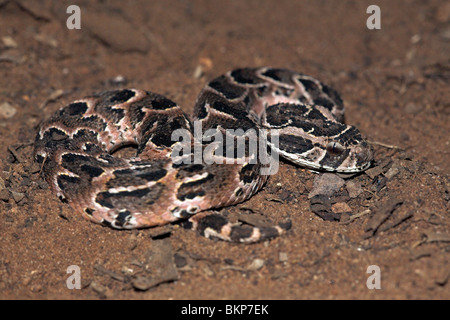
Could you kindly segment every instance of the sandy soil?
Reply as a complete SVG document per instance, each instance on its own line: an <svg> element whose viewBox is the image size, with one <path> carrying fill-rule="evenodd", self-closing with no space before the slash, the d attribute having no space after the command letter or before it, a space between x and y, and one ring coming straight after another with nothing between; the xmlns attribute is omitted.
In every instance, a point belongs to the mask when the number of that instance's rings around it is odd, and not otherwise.
<svg viewBox="0 0 450 320"><path fill-rule="evenodd" d="M26 1L0 0L0 298L91 299L435 299L449 299L450 221L449 100L450 4L445 0L359 1L221 1L199 0L143 1ZM289 68L317 77L340 91L345 102L347 122L356 125L375 146L376 161L369 172L347 179L329 203L315 203L308 198L318 175L288 163L281 163L280 172L252 199L240 205L222 210L232 217L262 217L275 221L289 215L294 226L287 235L267 242L251 245L233 244L209 240L178 226L135 231L116 231L87 222L57 198L39 176L39 169L32 162L32 145L39 122L66 103L93 92L123 87L142 88L163 94L176 101L189 113L200 90L208 80L233 68L265 65ZM366 8L374 2L381 7L381 30L368 30ZM81 30L67 30L68 4L79 4L82 13ZM67 268L73 264L81 268L82 290L69 290L66 285ZM369 265L378 265L381 273L381 290L369 290L366 285ZM318 205L340 221L325 221L311 211Z"/></svg>

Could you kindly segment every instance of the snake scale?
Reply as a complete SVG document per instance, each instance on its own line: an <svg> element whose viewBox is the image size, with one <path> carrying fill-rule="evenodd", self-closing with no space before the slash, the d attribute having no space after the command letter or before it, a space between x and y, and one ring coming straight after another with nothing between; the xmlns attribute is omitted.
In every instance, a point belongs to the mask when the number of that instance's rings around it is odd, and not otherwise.
<svg viewBox="0 0 450 320"><path fill-rule="evenodd" d="M120 229L142 228L162 225L181 220L189 227L197 230L206 237L238 242L254 242L278 236L290 228L290 221L267 227L258 227L231 222L224 216L208 210L232 205L246 200L262 188L270 174L261 174L269 165L250 152L252 142L257 141L272 154L277 154L299 165L315 170L342 172L358 172L367 169L373 159L373 150L355 127L343 124L344 108L341 98L335 90L312 77L289 70L264 67L236 69L214 79L202 90L196 101L192 118L187 117L176 103L161 95L143 90L126 89L103 92L72 102L41 123L35 142L34 158L41 164L44 177L59 197L67 200L74 210L93 222ZM125 158L114 155L115 151L125 146L133 146L137 149L135 157ZM242 152L237 152L238 141L244 141ZM246 132L252 132L257 140L250 139ZM173 132L182 132L174 140ZM198 161L197 154L203 155Z"/></svg>

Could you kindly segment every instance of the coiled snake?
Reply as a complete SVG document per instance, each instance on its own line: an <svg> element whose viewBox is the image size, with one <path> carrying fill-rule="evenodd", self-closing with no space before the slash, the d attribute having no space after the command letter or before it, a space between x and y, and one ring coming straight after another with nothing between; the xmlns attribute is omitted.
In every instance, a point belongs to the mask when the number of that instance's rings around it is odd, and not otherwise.
<svg viewBox="0 0 450 320"><path fill-rule="evenodd" d="M251 151L255 141L273 155L278 154L293 162L311 169L341 172L359 172L369 167L373 156L372 148L355 127L343 124L344 109L342 100L335 90L311 77L288 70L264 67L237 69L212 80L201 92L195 104L192 122L174 102L160 95L142 90L127 89L104 92L70 103L41 124L35 143L35 160L41 164L44 176L58 196L67 199L74 210L89 220L116 228L130 229L157 226L183 219L187 224L205 236L240 242L252 242L278 236L291 226L288 222L270 227L255 227L229 222L226 217L206 210L232 205L246 200L262 188L269 175L262 172L270 166ZM137 156L126 159L115 156L114 151L125 145L137 146ZM238 153L239 140L243 146ZM248 132L256 139L250 139Z"/></svg>

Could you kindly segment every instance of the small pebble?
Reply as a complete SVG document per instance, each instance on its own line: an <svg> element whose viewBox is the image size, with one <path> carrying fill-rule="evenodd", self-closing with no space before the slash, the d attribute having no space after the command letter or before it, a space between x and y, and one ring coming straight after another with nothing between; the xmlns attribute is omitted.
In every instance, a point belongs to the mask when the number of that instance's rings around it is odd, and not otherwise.
<svg viewBox="0 0 450 320"><path fill-rule="evenodd" d="M205 264L202 269L205 275L210 276L208 277L213 277L215 274L213 270L209 265L210 264Z"/></svg>
<svg viewBox="0 0 450 320"><path fill-rule="evenodd" d="M279 255L279 261L282 262L286 262L288 261L288 257L287 253L283 252L280 252Z"/></svg>
<svg viewBox="0 0 450 320"><path fill-rule="evenodd" d="M17 113L17 109L7 102L5 102L0 104L0 119L8 119L12 117Z"/></svg>
<svg viewBox="0 0 450 320"><path fill-rule="evenodd" d="M16 203L18 203L26 196L22 193L12 191L11 193L13 198Z"/></svg>
<svg viewBox="0 0 450 320"><path fill-rule="evenodd" d="M5 46L9 48L16 48L18 47L17 43L13 38L9 36L6 36L2 38L2 41Z"/></svg>
<svg viewBox="0 0 450 320"><path fill-rule="evenodd" d="M260 269L264 266L265 262L263 259L262 259L256 258L258 259L254 259L250 265L249 265L247 269L253 271L259 270Z"/></svg>
<svg viewBox="0 0 450 320"><path fill-rule="evenodd" d="M401 133L400 136L401 140L405 141L409 141L410 140L410 136L409 135L405 133Z"/></svg>
<svg viewBox="0 0 450 320"><path fill-rule="evenodd" d="M419 34L416 34L412 36L410 40L412 44L417 44L419 41L420 43L421 37Z"/></svg>
<svg viewBox="0 0 450 320"><path fill-rule="evenodd" d="M317 195L326 195L330 196L337 192L344 184L346 181L335 174L329 173L325 173L315 178L313 183L313 187L311 191L308 196L309 199Z"/></svg>
<svg viewBox="0 0 450 320"><path fill-rule="evenodd" d="M180 253L175 253L174 256L174 262L177 268L182 268L188 265L188 262L185 256L178 254Z"/></svg>
<svg viewBox="0 0 450 320"><path fill-rule="evenodd" d="M6 189L1 189L0 192L0 200L7 202L9 200L10 196L10 194L8 190Z"/></svg>
<svg viewBox="0 0 450 320"><path fill-rule="evenodd" d="M372 179L373 179L379 175L383 173L383 166L379 165L381 166L379 166L372 168L369 169L364 172L367 175Z"/></svg>
<svg viewBox="0 0 450 320"><path fill-rule="evenodd" d="M361 186L358 182L351 180L346 183L346 188L349 194L350 199L351 198L355 198L359 196L363 191Z"/></svg>
<svg viewBox="0 0 450 320"><path fill-rule="evenodd" d="M335 213L351 213L352 211L352 209L347 204L343 202L339 202L332 205L332 211Z"/></svg>
<svg viewBox="0 0 450 320"><path fill-rule="evenodd" d="M420 112L423 108L422 106L418 105L413 102L408 102L404 108L404 111L409 114L416 114Z"/></svg>
<svg viewBox="0 0 450 320"><path fill-rule="evenodd" d="M384 174L386 178L390 180L396 175L399 173L399 170L397 166L393 166Z"/></svg>
<svg viewBox="0 0 450 320"><path fill-rule="evenodd" d="M109 80L108 81L110 85L118 86L125 85L129 82L128 81L123 75L119 75Z"/></svg>
<svg viewBox="0 0 450 320"><path fill-rule="evenodd" d="M50 46L54 48L57 48L59 45L58 41L53 37L49 35L45 34L36 34L35 36L34 34L34 39L39 42Z"/></svg>
<svg viewBox="0 0 450 320"><path fill-rule="evenodd" d="M198 65L195 69L193 73L193 78L196 79L200 79L203 74L203 67L200 65Z"/></svg>

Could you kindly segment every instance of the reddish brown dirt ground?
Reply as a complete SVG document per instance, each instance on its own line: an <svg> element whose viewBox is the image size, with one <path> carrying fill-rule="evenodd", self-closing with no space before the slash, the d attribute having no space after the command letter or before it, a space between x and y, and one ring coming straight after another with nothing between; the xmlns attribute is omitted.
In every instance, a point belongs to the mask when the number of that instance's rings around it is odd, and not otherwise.
<svg viewBox="0 0 450 320"><path fill-rule="evenodd" d="M160 1L26 1L0 0L0 103L3 109L0 119L0 299L93 299L449 299L450 226L449 205L450 196L449 79L450 4L445 0L359 1L212 1L208 0ZM337 202L351 211L341 215L340 222L325 221L311 211L308 196L317 174L284 162L262 191L243 204L223 210L236 218L243 213L278 220L289 214L294 227L286 235L266 242L248 245L209 240L176 225L168 228L127 231L117 231L87 222L57 198L39 176L39 169L32 163L32 144L40 122L66 103L94 92L122 87L135 87L161 93L178 102L187 113L191 112L196 96L207 81L233 68L265 65L288 68L312 75L335 87L341 93L346 105L346 121L358 127L374 143L376 160L371 171L348 179ZM82 290L69 290L66 286L67 268L73 264L81 268ZM381 30L368 30L366 7L376 3L381 9ZM68 4L78 4L81 9L81 30L67 30ZM381 273L381 290L369 290L366 285L369 265L378 265ZM350 184L357 187L360 194L349 196ZM116 80L121 75L127 83Z"/></svg>

